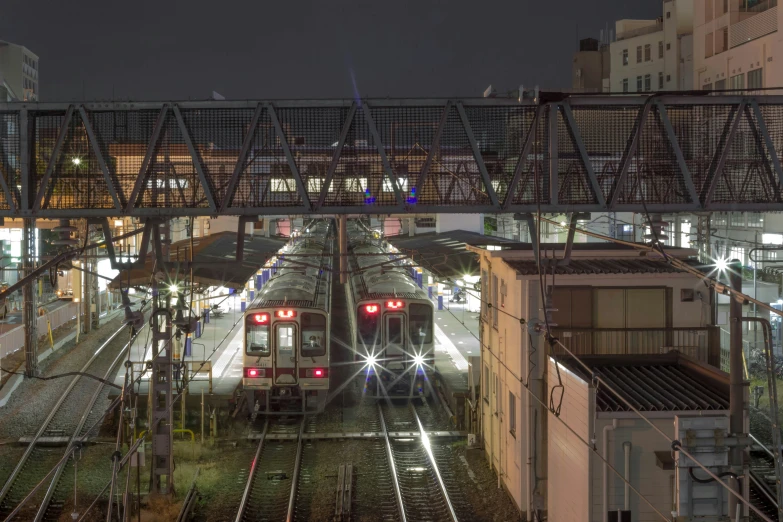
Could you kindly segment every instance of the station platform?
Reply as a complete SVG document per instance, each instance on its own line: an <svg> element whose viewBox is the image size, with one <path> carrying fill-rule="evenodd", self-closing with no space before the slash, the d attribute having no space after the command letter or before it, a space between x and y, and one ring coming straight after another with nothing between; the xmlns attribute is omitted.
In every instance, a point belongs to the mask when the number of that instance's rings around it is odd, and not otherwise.
<svg viewBox="0 0 783 522"><path fill-rule="evenodd" d="M444 303L444 310L437 310L436 302L435 319L435 367L440 379L440 391L453 415L458 429L470 429L472 422L470 411L470 381L469 372L474 371L473 382L478 384L480 375L477 363L471 370L470 360L472 356L478 358L480 354L479 331L479 313L468 311L466 303Z"/></svg>
<svg viewBox="0 0 783 522"><path fill-rule="evenodd" d="M200 397L202 392L210 397L209 402L230 399L241 382L243 369L242 354L243 338L241 300L239 294L227 298L220 306L223 313L219 318L211 314L208 323L201 322L201 336L192 340L192 349L188 355L182 346L180 360L185 363L191 376L187 395ZM136 387L136 392L147 396L151 372L144 367L144 361L152 360L152 347L149 338L149 331L146 327L132 344L130 358L133 364L133 377L138 378L139 372L143 372L140 383ZM125 379L125 369L121 368L113 379L116 385L122 387ZM200 368L199 373L192 373Z"/></svg>

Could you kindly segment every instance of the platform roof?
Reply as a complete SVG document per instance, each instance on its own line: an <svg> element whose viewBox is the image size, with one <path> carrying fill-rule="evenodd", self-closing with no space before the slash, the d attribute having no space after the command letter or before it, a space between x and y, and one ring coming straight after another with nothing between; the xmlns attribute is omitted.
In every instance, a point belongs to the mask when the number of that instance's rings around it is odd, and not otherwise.
<svg viewBox="0 0 783 522"><path fill-rule="evenodd" d="M287 238L279 237L266 238L245 236L243 262L235 263L237 233L228 231L212 234L206 237L193 239L194 262L210 263L193 269L193 275L196 283L203 286L220 286L240 288L287 242ZM124 285L148 287L154 264L154 255L151 251L144 267L131 270L129 282L127 272L123 272L109 284L110 288L118 288L120 276ZM190 239L172 243L170 250L171 261L190 261ZM185 270L181 270L177 277L182 280L189 275L189 267Z"/></svg>
<svg viewBox="0 0 783 522"><path fill-rule="evenodd" d="M400 250L411 255L414 261L425 269L430 271L439 276L455 279L461 278L465 275L478 275L480 267L478 256L473 252L466 250L466 245L507 245L516 244L515 242L505 239L462 230L455 230L446 232L418 234L414 236L400 236L389 238L389 243Z"/></svg>
<svg viewBox="0 0 783 522"><path fill-rule="evenodd" d="M553 269L556 275L602 275L611 274L615 275L632 274L643 274L686 273L661 259L646 259L642 258L628 259L616 259L602 258L600 259L571 259L567 265L557 266ZM537 276L539 272L537 263L532 260L506 260L506 263L522 276ZM553 270L551 267L546 267L545 272L551 275Z"/></svg>
<svg viewBox="0 0 783 522"><path fill-rule="evenodd" d="M729 385L728 374L677 352L673 351L666 354L654 355L614 355L580 356L581 360L590 368L592 372L619 393L640 411L720 411L729 409ZM630 407L607 388L598 384L596 399L596 410L600 412L623 412L632 411ZM593 381L586 369L571 357L560 357L559 362L588 383Z"/></svg>

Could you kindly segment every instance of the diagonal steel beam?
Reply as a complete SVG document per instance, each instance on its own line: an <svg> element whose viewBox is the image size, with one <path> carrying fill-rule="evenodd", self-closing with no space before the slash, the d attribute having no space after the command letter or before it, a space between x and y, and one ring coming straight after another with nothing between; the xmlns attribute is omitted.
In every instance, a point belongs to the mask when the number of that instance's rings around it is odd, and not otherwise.
<svg viewBox="0 0 783 522"><path fill-rule="evenodd" d="M717 148L713 163L714 167L711 171L711 176L704 198L703 206L706 207L711 203L718 180L725 166L728 156L731 144L736 133L737 129L745 111L746 101L743 99L738 106L733 107L730 118L733 116L728 128L728 132L724 140L722 140L722 147Z"/></svg>
<svg viewBox="0 0 783 522"><path fill-rule="evenodd" d="M116 190L114 181L109 171L98 143L84 106L80 104L79 111L89 141L91 144L98 163L107 185L108 190L111 196L117 211L121 213L122 206Z"/></svg>
<svg viewBox="0 0 783 522"><path fill-rule="evenodd" d="M33 211L37 211L41 209L42 204L47 192L47 186L51 177L58 159L59 153L67 133L73 115L74 109L73 105L69 105L62 124L58 133L45 173L33 204ZM31 169L29 182L31 188L35 186L32 171Z"/></svg>
<svg viewBox="0 0 783 522"><path fill-rule="evenodd" d="M179 128L188 149L201 183L210 208L213 212L217 212L217 208L214 197L212 193L211 187L203 169L199 155L194 146L178 106L174 104L173 109Z"/></svg>
<svg viewBox="0 0 783 522"><path fill-rule="evenodd" d="M672 124L668 116L667 110L664 104L661 100L656 100L657 111L666 132L669 143L675 154L679 169L683 177L690 200L690 202L698 205L700 202L691 174L686 162L677 137Z"/></svg>
<svg viewBox="0 0 783 522"><path fill-rule="evenodd" d="M479 148L472 131L470 124L463 106L461 102L457 102L457 109L461 119L473 152L475 160L478 166L491 203L495 207L499 206L497 195L493 187Z"/></svg>
<svg viewBox="0 0 783 522"><path fill-rule="evenodd" d="M778 182L766 158L765 148L762 144L763 137L759 129L754 122L750 106L746 105L744 110L749 128L753 135L753 141L756 146L760 156L765 157L760 169L767 177L774 193L774 202L780 202L780 190ZM748 187L748 175L743 183L743 190ZM768 146L772 143L770 139L768 143L765 139L764 141ZM748 172L751 172L751 165L748 165ZM769 198L769 193L765 190Z"/></svg>
<svg viewBox="0 0 783 522"><path fill-rule="evenodd" d="M381 140L368 106L366 102L362 102L362 109L368 126L381 158L385 174L392 186L398 206L404 208L404 199L401 192L398 180L391 167L386 154L384 146ZM383 192L383 183L381 183L380 191Z"/></svg>
<svg viewBox="0 0 783 522"><path fill-rule="evenodd" d="M646 120L649 113L651 104L648 102L641 108L637 117L636 125L631 140L626 149L622 162L618 177L612 189L611 201L610 206L614 207L618 203L621 192L626 182L629 168L632 161L637 152L640 138L643 131Z"/></svg>
<svg viewBox="0 0 783 522"><path fill-rule="evenodd" d="M548 132L548 150L549 156L548 160L549 166L549 191L550 204L555 205L559 205L559 190L560 186L559 179L559 137L558 135L559 103L552 103L549 107ZM545 193L548 191L543 190L543 180L539 177L539 186L534 188L536 201L540 201L541 192Z"/></svg>
<svg viewBox="0 0 783 522"><path fill-rule="evenodd" d="M169 106L164 104L157 118L150 141L148 144L146 153L141 165L138 175L135 181L134 186L126 204L126 213L131 213L134 209L135 205L145 181L146 174L153 157L157 144L168 113Z"/></svg>
<svg viewBox="0 0 783 522"><path fill-rule="evenodd" d="M758 129L765 142L768 153L771 160L774 172L776 173L781 187L783 187L783 168L781 168L781 163L773 142L768 131L766 124L757 102L755 99L750 102L751 108L755 116Z"/></svg>
<svg viewBox="0 0 783 522"><path fill-rule="evenodd" d="M20 145L20 183L21 187L20 202L20 209L24 212L29 212L32 204L31 198L35 189L35 185L34 178L32 174L32 164L29 124L29 114L28 109L24 108L19 111Z"/></svg>
<svg viewBox="0 0 783 522"><path fill-rule="evenodd" d="M0 185L6 197L9 207L11 213L16 213L16 206L14 198L10 190L6 178L6 174L5 169L0 163ZM5 152L0 147L0 154L5 155Z"/></svg>
<svg viewBox="0 0 783 522"><path fill-rule="evenodd" d="M418 197L425 184L433 161L440 148L440 142L443 130L445 127L449 112L453 104L452 100L448 100L444 108L432 142L425 161L419 174L416 187L416 196Z"/></svg>
<svg viewBox="0 0 783 522"><path fill-rule="evenodd" d="M531 123L515 168L512 179L509 185L508 190L501 207L505 211L513 200L516 191L516 187L521 177L524 163L529 155L532 147L539 122L543 116L545 106L540 106L536 109L534 117Z"/></svg>
<svg viewBox="0 0 783 522"><path fill-rule="evenodd" d="M567 101L562 105L567 124L570 128L572 138L581 158L593 192L597 202L602 208L606 208L606 201L589 157L587 153L578 127L575 122L570 104Z"/></svg>
<svg viewBox="0 0 783 522"><path fill-rule="evenodd" d="M263 111L263 106L260 102L256 107L252 117L251 122L245 137L231 177L228 184L225 195L220 206L220 212L223 213L229 206L232 202L239 178L245 166L245 162L257 130L258 122Z"/></svg>
<svg viewBox="0 0 783 522"><path fill-rule="evenodd" d="M297 165L292 155L285 135L276 114L274 107L271 103L267 103L266 108L274 127L290 169L293 175L304 206L311 212L312 206L305 186L302 179Z"/></svg>
<svg viewBox="0 0 783 522"><path fill-rule="evenodd" d="M342 150L353 121L357 108L357 104L355 101L350 108L343 126L331 161L325 177L324 182L321 188L321 192L315 210L318 211L323 207L327 195L330 189L332 179L338 165Z"/></svg>

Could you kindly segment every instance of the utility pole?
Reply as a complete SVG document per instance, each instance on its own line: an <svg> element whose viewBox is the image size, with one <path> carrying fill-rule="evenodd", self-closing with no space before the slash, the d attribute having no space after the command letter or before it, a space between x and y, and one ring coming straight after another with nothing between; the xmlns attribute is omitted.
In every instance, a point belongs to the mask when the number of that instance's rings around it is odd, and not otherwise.
<svg viewBox="0 0 783 522"><path fill-rule="evenodd" d="M742 326L742 303L731 294L730 299L730 400L729 423L730 436L739 437L745 434L745 420L747 409L746 399L747 383L743 377ZM729 465L732 472L739 476L743 474L744 458L744 448L740 446L732 446L729 452ZM729 279L732 290L742 291L742 263L735 259L728 266ZM738 499L733 495L728 496L730 517L734 517L739 503ZM737 479L729 478L729 486L742 496L744 494Z"/></svg>
<svg viewBox="0 0 783 522"><path fill-rule="evenodd" d="M172 356L173 344L171 340L172 328L170 309L170 295L168 287L163 289L165 297L161 296L160 283L166 278L159 278L155 272L152 283L153 299L152 326L152 375L149 391L152 395L152 459L150 493L168 495L174 493L173 470L173 430L172 386L173 378ZM167 220L162 223L153 225L153 236L158 262L167 262L169 257L169 225ZM158 270L166 273L166 266L159 266Z"/></svg>
<svg viewBox="0 0 783 522"><path fill-rule="evenodd" d="M339 239L339 255L340 283L344 284L348 282L348 251L347 224L347 216L337 216L339 231L338 237Z"/></svg>
<svg viewBox="0 0 783 522"><path fill-rule="evenodd" d="M25 375L32 378L38 374L37 343L38 345L37 322L36 289L31 281L23 287L23 308L25 363ZM31 275L35 265L36 244L35 237L35 218L23 218L23 239L22 246L23 278Z"/></svg>

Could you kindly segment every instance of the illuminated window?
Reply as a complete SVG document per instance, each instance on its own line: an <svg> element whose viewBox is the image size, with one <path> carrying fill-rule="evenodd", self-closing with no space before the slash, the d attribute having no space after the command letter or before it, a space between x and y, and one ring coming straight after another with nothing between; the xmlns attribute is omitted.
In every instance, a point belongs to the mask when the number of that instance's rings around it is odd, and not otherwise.
<svg viewBox="0 0 783 522"><path fill-rule="evenodd" d="M294 341L294 326L290 325L281 325L277 327L277 347L279 352L293 355Z"/></svg>
<svg viewBox="0 0 783 522"><path fill-rule="evenodd" d="M401 191L407 191L408 187L408 178L397 178L397 185ZM386 177L384 177L383 184L383 192L393 192L394 190L392 185L392 181Z"/></svg>
<svg viewBox="0 0 783 522"><path fill-rule="evenodd" d="M730 215L730 227L745 227L745 217L744 213L740 212L732 212Z"/></svg>
<svg viewBox="0 0 783 522"><path fill-rule="evenodd" d="M364 192L367 187L367 178L345 178L344 182L345 192Z"/></svg>
<svg viewBox="0 0 783 522"><path fill-rule="evenodd" d="M319 192L322 190L324 179L322 178L312 177L307 179L307 191L312 193L313 192Z"/></svg>
<svg viewBox="0 0 783 522"><path fill-rule="evenodd" d="M270 190L273 192L295 192L295 182L291 179L292 180L281 178L270 178Z"/></svg>
<svg viewBox="0 0 783 522"><path fill-rule="evenodd" d="M763 213L747 213L747 226L750 228L763 228L764 222Z"/></svg>
<svg viewBox="0 0 783 522"><path fill-rule="evenodd" d="M304 312L301 317L302 338L301 351L302 357L324 356L326 352L326 317L320 314Z"/></svg>
<svg viewBox="0 0 783 522"><path fill-rule="evenodd" d="M628 65L629 60L629 56L628 49L623 49L622 54L622 65L624 65L624 66Z"/></svg>
<svg viewBox="0 0 783 522"><path fill-rule="evenodd" d="M783 245L783 234L764 233L762 236L762 241L764 245Z"/></svg>

